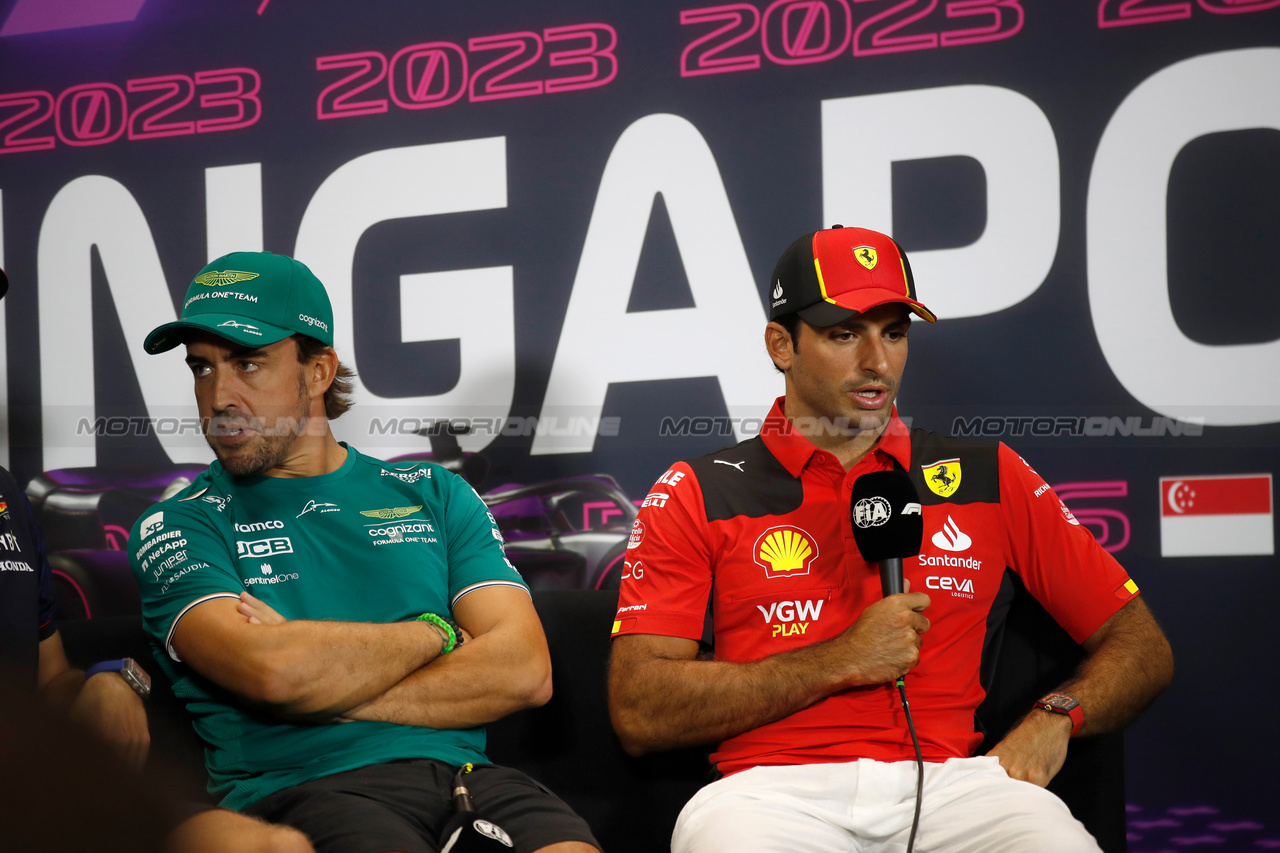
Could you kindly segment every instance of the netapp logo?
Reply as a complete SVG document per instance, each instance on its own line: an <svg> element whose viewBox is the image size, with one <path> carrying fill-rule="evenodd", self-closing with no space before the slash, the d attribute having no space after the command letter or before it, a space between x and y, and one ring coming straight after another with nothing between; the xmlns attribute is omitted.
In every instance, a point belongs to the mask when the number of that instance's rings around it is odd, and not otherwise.
<svg viewBox="0 0 1280 853"><path fill-rule="evenodd" d="M252 541L236 541L238 559L243 559L247 557L262 558L287 553L293 553L290 537L279 537Z"/></svg>
<svg viewBox="0 0 1280 853"><path fill-rule="evenodd" d="M242 533L260 532L273 529L284 529L283 522L278 520L245 524L238 523L234 525L235 532Z"/></svg>

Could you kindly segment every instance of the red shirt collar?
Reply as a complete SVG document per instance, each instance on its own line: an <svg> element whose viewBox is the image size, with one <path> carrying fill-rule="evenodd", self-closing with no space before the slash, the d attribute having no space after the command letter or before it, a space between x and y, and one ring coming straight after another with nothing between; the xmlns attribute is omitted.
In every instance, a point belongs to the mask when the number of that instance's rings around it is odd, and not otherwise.
<svg viewBox="0 0 1280 853"><path fill-rule="evenodd" d="M833 455L819 448L795 430L785 415L785 397L779 397L775 401L762 427L761 436L769 451L779 460L792 476L798 478L814 454ZM890 422L869 455L880 454L880 468L892 467L889 459L895 460L905 471L910 469L910 430L898 417L895 404Z"/></svg>

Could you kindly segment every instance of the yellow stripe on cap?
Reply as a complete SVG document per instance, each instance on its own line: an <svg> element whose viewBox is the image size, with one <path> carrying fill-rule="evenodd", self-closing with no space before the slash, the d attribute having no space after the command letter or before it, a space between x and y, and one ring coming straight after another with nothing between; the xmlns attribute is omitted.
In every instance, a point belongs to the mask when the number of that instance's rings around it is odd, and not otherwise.
<svg viewBox="0 0 1280 853"><path fill-rule="evenodd" d="M814 264L821 295L824 300L832 304L839 305L836 300L828 296L825 288L825 284L818 259L815 254L814 260Z"/></svg>
<svg viewBox="0 0 1280 853"><path fill-rule="evenodd" d="M902 271L902 279L904 283L904 294L909 298L913 298L910 290L910 286L905 267L905 263L899 255L900 263L900 267Z"/></svg>

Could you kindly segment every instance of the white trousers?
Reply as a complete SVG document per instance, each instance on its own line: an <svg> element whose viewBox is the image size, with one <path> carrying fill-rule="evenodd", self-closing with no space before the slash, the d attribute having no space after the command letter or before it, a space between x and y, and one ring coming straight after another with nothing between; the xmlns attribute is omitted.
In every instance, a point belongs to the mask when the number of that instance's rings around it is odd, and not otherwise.
<svg viewBox="0 0 1280 853"><path fill-rule="evenodd" d="M888 763L864 759L853 762L753 768L716 781L699 791L682 810L673 832L672 853L710 853L716 851L774 851L778 853L825 853L851 851L858 853L900 853L906 849L915 807L916 767L914 760ZM1035 785L1009 778L996 758L986 756L925 764L921 816L914 849L920 853L1100 853L1097 843L1057 796Z"/></svg>

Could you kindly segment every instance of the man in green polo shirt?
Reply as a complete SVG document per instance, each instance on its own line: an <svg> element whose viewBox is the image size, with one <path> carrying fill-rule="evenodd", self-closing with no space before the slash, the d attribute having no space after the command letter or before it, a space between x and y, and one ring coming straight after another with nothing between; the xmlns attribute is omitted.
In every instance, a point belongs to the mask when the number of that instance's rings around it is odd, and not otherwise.
<svg viewBox="0 0 1280 853"><path fill-rule="evenodd" d="M303 830L319 851L434 851L451 813L452 780L459 765L476 764L467 784L481 812L509 835L517 850L589 851L599 848L587 827L568 807L521 773L487 764L483 724L550 699L550 665L545 639L526 586L503 552L501 535L482 501L464 480L433 463L387 464L335 440L328 423L350 408L351 374L332 349L333 314L325 289L305 264L266 252L229 254L212 262L191 281L179 319L153 330L144 346L153 355L184 345L205 434L218 459L192 485L140 518L130 537L130 562L142 590L144 620L160 661L205 741L210 788L222 805Z"/></svg>

